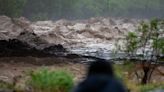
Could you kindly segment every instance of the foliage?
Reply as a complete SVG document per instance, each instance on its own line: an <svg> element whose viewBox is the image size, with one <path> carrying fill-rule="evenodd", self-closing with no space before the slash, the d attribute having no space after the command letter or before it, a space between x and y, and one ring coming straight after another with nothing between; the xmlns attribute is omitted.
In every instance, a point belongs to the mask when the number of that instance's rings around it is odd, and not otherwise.
<svg viewBox="0 0 164 92"><path fill-rule="evenodd" d="M129 32L126 38L127 42L126 49L127 47L127 51L129 54L133 54L134 53L130 53L133 52L137 49L138 39L136 38L138 38L136 34L137 33L131 32Z"/></svg>
<svg viewBox="0 0 164 92"><path fill-rule="evenodd" d="M121 78L122 78L124 74L123 73L123 66L119 64L115 64L114 67L115 72L117 77L122 80Z"/></svg>
<svg viewBox="0 0 164 92"><path fill-rule="evenodd" d="M35 92L69 92L73 86L73 80L70 74L67 73L63 71L49 71L46 69L41 69L41 70L33 72L31 75L31 79L28 83L32 88L34 91Z"/></svg>
<svg viewBox="0 0 164 92"><path fill-rule="evenodd" d="M22 15L22 11L24 6L26 2L26 0L0 0L0 15L6 15L12 17L18 17Z"/></svg>
<svg viewBox="0 0 164 92"><path fill-rule="evenodd" d="M157 19L153 20L150 23L142 22L139 27L135 32L129 32L127 36L126 37L126 42L125 46L126 48L126 52L128 52L130 54L138 54L137 51L141 50L143 51L139 53L147 56L144 57L150 56L150 54L152 55L156 54L159 55L163 54L164 46L164 37L162 36L164 31L163 27L162 29L163 24L161 24L161 21L163 20L155 20ZM146 49L150 49L148 53ZM149 55L148 54L149 52Z"/></svg>
<svg viewBox="0 0 164 92"><path fill-rule="evenodd" d="M132 62L121 65L123 64L114 64L114 69L118 78L120 78L126 85L129 91L130 92L147 92L158 89L164 89L164 82L160 81L157 83L149 83L145 85L142 85L134 82L132 78L129 77L129 76L131 72L131 70L134 65L134 63L130 63Z"/></svg>
<svg viewBox="0 0 164 92"><path fill-rule="evenodd" d="M136 68L137 67L143 70L144 73L141 80L141 83L144 84L148 83L150 81L151 77L152 74L155 69L156 68L158 67L157 63L160 62L161 62L159 58L164 55L163 50L164 52L164 39L163 35L164 31L163 24L163 20L153 19L155 20L153 20L149 22L142 22L137 30L133 32L129 32L126 37L125 47L124 50L127 54L128 56L126 57L132 61L140 61L136 64ZM137 77L139 77L139 73L138 75L137 70L134 71ZM134 67L135 69L135 66Z"/></svg>

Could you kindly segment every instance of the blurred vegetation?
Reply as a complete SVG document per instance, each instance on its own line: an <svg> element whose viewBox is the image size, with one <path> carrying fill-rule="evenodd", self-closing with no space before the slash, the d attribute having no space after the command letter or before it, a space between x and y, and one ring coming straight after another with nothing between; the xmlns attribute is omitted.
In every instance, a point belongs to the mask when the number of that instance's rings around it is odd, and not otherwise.
<svg viewBox="0 0 164 92"><path fill-rule="evenodd" d="M162 0L0 0L0 12L1 16L3 14L10 16L23 16L27 17L32 20L35 19L33 20L42 19L40 20L49 19L57 19L64 18L69 19L86 18L100 16L109 16L124 17L129 16L127 17L146 18L159 17L163 17L164 13L164 1Z"/></svg>
<svg viewBox="0 0 164 92"><path fill-rule="evenodd" d="M163 87L164 83L160 83L158 84L153 84L141 85L139 86L140 92L151 92L153 90L159 90L164 89L164 85Z"/></svg>
<svg viewBox="0 0 164 92"><path fill-rule="evenodd" d="M1 81L0 82L0 89L14 89L14 88L13 84L8 83Z"/></svg>
<svg viewBox="0 0 164 92"><path fill-rule="evenodd" d="M23 13L24 5L26 4L26 0L0 0L0 15L6 15L10 17L18 17L22 15Z"/></svg>
<svg viewBox="0 0 164 92"><path fill-rule="evenodd" d="M72 88L75 81L74 82L72 76L69 72L58 70L53 71L49 69L42 68L37 70L28 72L27 77L30 73L30 77L26 79L26 83L28 84L23 84L26 86L22 89L23 88L15 88L14 85L3 82L0 82L0 89L8 89L15 90L14 92L50 92L70 92L70 91ZM117 77L122 81L124 82L127 87L129 91L130 92L149 92L153 90L160 89L164 89L164 82L162 81L158 81L158 83L149 83L145 85L142 85L134 81L135 78L131 77L128 76L131 75L132 68L134 65L134 63L127 63L125 64L114 64L114 69Z"/></svg>
<svg viewBox="0 0 164 92"><path fill-rule="evenodd" d="M133 30L133 31L128 33L125 37L126 39L125 38L124 48L117 50L119 51L127 53L127 58L124 59L131 62L132 62L136 65L131 68L132 69L136 69L132 72L136 74L137 79L142 79L140 80L139 80L141 84L145 84L144 85L150 82L151 80L152 75L155 69L158 69L159 66L162 66L163 60L162 61L164 54L164 39L163 35L164 31L164 21L159 19L153 19L153 20L145 22L143 22L139 25L137 30ZM142 75L139 71L142 70L143 74ZM121 47L119 46L115 45L118 47ZM126 62L127 64L129 63L127 62Z"/></svg>
<svg viewBox="0 0 164 92"><path fill-rule="evenodd" d="M26 83L32 88L33 92L68 92L72 89L73 85L73 79L71 75L63 71L51 71L46 69L42 69L37 71L32 72L30 76L32 78Z"/></svg>
<svg viewBox="0 0 164 92"><path fill-rule="evenodd" d="M164 82L162 81L158 81L158 83L149 83L145 85L140 85L142 84L138 83L135 81L133 80L135 79L133 75L133 77L129 77L131 74L132 68L134 65L134 63L127 63L123 65L121 64L114 64L114 69L116 74L118 78L124 82L127 87L129 91L130 92L149 92L153 90L162 89L164 89Z"/></svg>

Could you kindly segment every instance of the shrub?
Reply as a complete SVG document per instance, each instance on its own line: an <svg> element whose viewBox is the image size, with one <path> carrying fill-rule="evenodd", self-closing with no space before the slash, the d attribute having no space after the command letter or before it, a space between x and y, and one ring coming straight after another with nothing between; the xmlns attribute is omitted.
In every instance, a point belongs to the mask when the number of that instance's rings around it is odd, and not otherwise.
<svg viewBox="0 0 164 92"><path fill-rule="evenodd" d="M32 89L35 92L69 92L70 90L73 86L73 81L72 76L67 73L63 71L49 71L46 69L41 69L41 70L33 72L32 74L31 72L30 78L31 76L30 82L29 80L28 84Z"/></svg>

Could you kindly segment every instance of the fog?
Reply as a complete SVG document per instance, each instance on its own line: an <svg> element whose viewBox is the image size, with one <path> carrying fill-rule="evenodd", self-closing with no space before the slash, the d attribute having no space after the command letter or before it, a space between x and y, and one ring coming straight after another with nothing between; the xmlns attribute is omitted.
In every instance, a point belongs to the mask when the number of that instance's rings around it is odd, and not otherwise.
<svg viewBox="0 0 164 92"><path fill-rule="evenodd" d="M164 16L164 0L0 0L0 15L14 16L18 17L22 16L26 17L31 20L46 20L71 19L85 19L93 17L118 17L133 18L137 18L141 19L146 18L163 18Z"/></svg>

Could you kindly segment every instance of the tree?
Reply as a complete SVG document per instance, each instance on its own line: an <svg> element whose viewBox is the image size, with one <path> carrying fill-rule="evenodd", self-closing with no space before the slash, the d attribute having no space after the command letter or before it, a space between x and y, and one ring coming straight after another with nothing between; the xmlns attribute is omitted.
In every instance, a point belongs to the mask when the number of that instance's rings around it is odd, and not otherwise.
<svg viewBox="0 0 164 92"><path fill-rule="evenodd" d="M150 81L152 74L154 71L163 60L164 52L164 21L155 19L150 22L142 22L139 27L135 32L129 32L127 36L126 37L124 52L126 52L128 56L127 57L129 58L125 58L135 63L136 64L140 65L139 67L141 68L144 74L142 75L139 74L137 69L134 71L137 77L137 78L141 78L141 84L146 84Z"/></svg>
<svg viewBox="0 0 164 92"><path fill-rule="evenodd" d="M21 16L23 8L26 2L26 0L0 0L0 15L6 15L10 17L17 17Z"/></svg>

